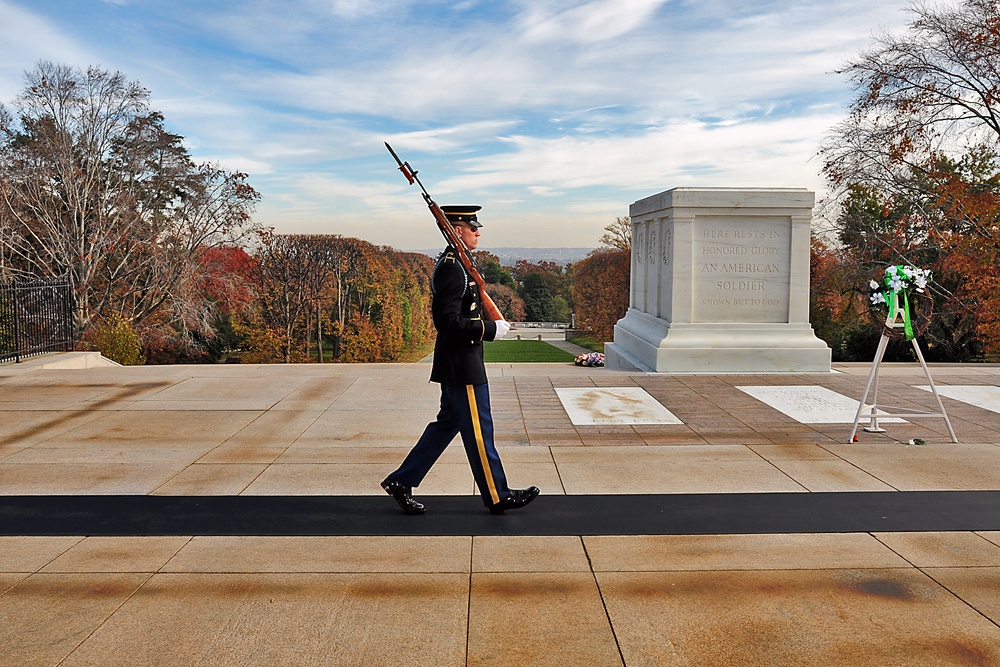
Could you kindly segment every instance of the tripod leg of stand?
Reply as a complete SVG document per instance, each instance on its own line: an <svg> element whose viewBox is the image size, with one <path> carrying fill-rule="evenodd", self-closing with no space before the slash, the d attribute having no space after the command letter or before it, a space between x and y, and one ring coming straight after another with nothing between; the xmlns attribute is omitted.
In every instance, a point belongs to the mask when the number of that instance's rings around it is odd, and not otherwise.
<svg viewBox="0 0 1000 667"><path fill-rule="evenodd" d="M874 379L871 390L870 403L872 407L869 414L869 425L863 429L869 432L884 432L884 429L879 427L877 415L878 395L881 361L882 363L889 339L886 336L886 345L880 350L874 372Z"/></svg>
<svg viewBox="0 0 1000 667"><path fill-rule="evenodd" d="M958 441L942 401L939 395L916 339L912 339L911 341L916 355L922 367L929 384L931 390L937 402L941 415L945 422L953 443L957 443Z"/></svg>
<svg viewBox="0 0 1000 667"><path fill-rule="evenodd" d="M883 334L880 341L866 384L863 395L860 400L859 405L848 441L848 443L852 443L856 434L864 406L872 386L876 379L878 374L878 369L884 355L889 340L887 335ZM875 407L873 404L871 414L874 418L875 411Z"/></svg>

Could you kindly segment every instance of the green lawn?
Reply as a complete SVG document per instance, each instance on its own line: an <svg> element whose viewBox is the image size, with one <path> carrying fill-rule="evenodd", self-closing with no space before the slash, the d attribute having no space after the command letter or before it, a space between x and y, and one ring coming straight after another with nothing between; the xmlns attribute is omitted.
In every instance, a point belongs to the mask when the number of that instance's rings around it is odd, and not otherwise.
<svg viewBox="0 0 1000 667"><path fill-rule="evenodd" d="M522 363L526 362L545 363L558 363L565 362L572 363L576 357L570 353L553 346L543 341L533 340L501 340L484 342L484 357L486 362L495 363Z"/></svg>
<svg viewBox="0 0 1000 667"><path fill-rule="evenodd" d="M596 352L604 353L604 342L595 340L594 338L587 336L580 336L578 337L574 337L567 339L572 343L584 347Z"/></svg>

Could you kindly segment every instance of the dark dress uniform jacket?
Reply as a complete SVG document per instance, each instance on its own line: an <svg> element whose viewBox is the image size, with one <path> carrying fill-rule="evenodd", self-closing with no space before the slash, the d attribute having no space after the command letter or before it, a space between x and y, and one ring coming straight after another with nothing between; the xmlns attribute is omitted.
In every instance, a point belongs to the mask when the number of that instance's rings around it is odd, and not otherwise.
<svg viewBox="0 0 1000 667"><path fill-rule="evenodd" d="M483 340L495 340L496 324L483 315L478 285L467 274L459 261L457 251L449 246L437 260L432 279L432 315L437 334L434 352L431 380L442 384L473 385L487 383L487 378L483 357Z"/></svg>

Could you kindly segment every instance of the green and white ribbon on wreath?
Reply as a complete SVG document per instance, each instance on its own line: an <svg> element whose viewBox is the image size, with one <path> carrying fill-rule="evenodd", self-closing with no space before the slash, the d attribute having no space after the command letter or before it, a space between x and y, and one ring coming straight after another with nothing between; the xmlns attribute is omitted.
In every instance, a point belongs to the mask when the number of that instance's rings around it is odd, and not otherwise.
<svg viewBox="0 0 1000 667"><path fill-rule="evenodd" d="M889 311L889 319L894 321L897 316L897 295L901 293L903 298L902 309L904 324L905 340L912 340L915 336L912 324L912 315L908 298L909 291L911 287L921 294L931 278L931 271L910 266L891 266L886 269L882 284L871 279L870 288L875 291L871 296L872 305L886 304Z"/></svg>

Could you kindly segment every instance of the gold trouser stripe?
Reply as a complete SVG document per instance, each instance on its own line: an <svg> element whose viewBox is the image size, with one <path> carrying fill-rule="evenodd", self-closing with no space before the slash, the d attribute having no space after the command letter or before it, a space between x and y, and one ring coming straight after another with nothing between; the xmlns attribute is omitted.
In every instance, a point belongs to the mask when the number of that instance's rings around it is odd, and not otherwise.
<svg viewBox="0 0 1000 667"><path fill-rule="evenodd" d="M479 455L487 485L494 504L498 504L500 501L495 485L486 452L479 419L478 408L474 392L474 385L467 385L467 391L473 426Z"/></svg>

